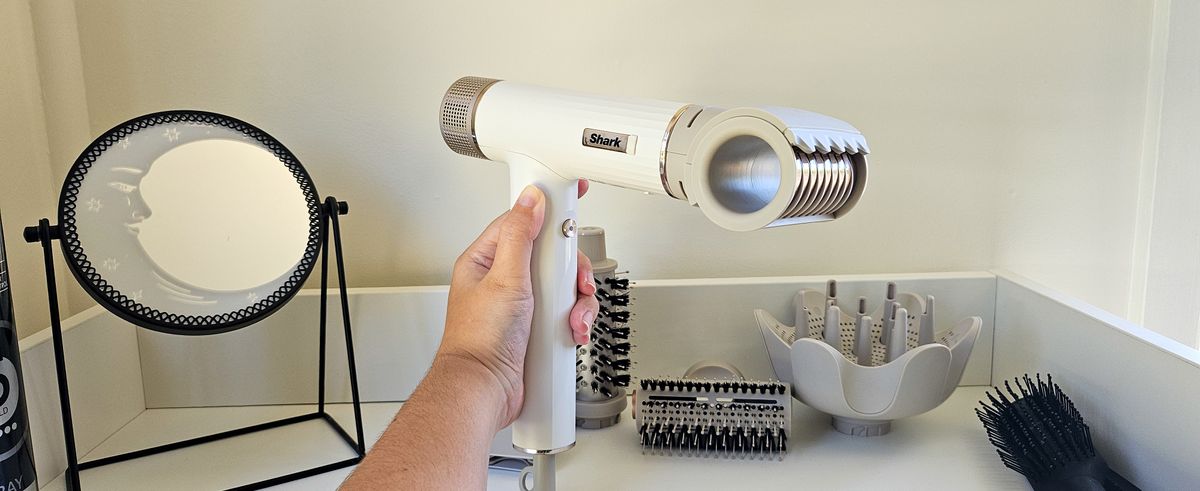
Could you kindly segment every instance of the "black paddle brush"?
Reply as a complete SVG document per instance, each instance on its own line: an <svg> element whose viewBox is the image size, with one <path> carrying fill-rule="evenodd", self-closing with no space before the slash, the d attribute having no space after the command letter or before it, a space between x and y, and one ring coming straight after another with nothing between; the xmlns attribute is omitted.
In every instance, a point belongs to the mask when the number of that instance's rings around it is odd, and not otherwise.
<svg viewBox="0 0 1200 491"><path fill-rule="evenodd" d="M998 388L986 394L991 404L983 402L976 412L997 452L1006 466L1024 475L1036 491L1051 490L1086 491L1127 491L1140 489L1109 468L1101 456L1096 453L1089 428L1071 401L1048 374L1043 382L1040 373L1035 380L1026 375L1010 383L1005 381L1003 390Z"/></svg>

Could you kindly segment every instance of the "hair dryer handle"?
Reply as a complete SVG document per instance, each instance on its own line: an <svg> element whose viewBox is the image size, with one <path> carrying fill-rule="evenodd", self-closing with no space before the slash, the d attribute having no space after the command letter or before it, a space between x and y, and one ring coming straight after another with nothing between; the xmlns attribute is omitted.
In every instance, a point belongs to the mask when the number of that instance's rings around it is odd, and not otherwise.
<svg viewBox="0 0 1200 491"><path fill-rule="evenodd" d="M578 198L578 180L564 179L533 159L522 156L509 157L511 198L514 202L525 187L532 184L540 188L546 197L545 218L539 234L534 242L531 258L531 274L534 305L529 343L524 365L524 401L522 410L513 427L513 447L531 454L553 454L569 449L575 444L575 374L576 348L568 324L568 317L576 300L577 246L575 223Z"/></svg>

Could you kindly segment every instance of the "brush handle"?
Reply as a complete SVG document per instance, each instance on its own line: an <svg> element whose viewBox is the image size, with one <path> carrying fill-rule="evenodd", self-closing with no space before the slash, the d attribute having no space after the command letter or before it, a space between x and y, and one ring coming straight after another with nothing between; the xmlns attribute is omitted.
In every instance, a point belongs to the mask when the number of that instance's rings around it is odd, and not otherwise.
<svg viewBox="0 0 1200 491"><path fill-rule="evenodd" d="M1030 481L1034 491L1140 491L1137 487L1108 467L1103 458L1097 455L1082 461L1062 463L1058 464L1059 468L1053 472L1046 478L1037 482Z"/></svg>
<svg viewBox="0 0 1200 491"><path fill-rule="evenodd" d="M565 230L564 222L574 223L578 199L578 182L574 179L564 179L531 158L512 153L506 160L510 167L511 200L515 201L525 187L532 184L540 188L546 196L545 218L538 237L534 240L531 258L531 275L534 304L530 336L524 369L524 401L520 415L513 424L513 446L530 454L554 454L568 449L575 444L575 373L576 347L568 327L568 316L576 300L577 244L574 228Z"/></svg>

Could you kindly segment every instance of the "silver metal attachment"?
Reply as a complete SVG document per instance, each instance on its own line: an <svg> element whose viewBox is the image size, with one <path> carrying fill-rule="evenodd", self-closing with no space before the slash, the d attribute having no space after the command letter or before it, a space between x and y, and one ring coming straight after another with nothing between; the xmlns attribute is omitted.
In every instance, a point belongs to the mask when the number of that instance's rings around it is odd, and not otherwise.
<svg viewBox="0 0 1200 491"><path fill-rule="evenodd" d="M671 137L677 124L682 116L691 109L699 109L699 106L692 104L688 104L679 108L668 123L668 126L664 134L659 157L659 165L660 177L664 190L669 197L676 199L686 199L686 197L681 197L674 194L671 189L668 179L667 167L668 147Z"/></svg>
<svg viewBox="0 0 1200 491"><path fill-rule="evenodd" d="M459 154L482 159L487 158L479 148L475 134L474 119L478 102L484 93L499 80L481 77L467 76L459 79L449 87L443 98L440 111L440 125L442 137L449 148Z"/></svg>
<svg viewBox="0 0 1200 491"><path fill-rule="evenodd" d="M551 455L561 453L571 449L576 445L576 441L565 446L554 449L543 450L539 449L528 449L520 447L514 444L513 448L519 452L530 455Z"/></svg>
<svg viewBox="0 0 1200 491"><path fill-rule="evenodd" d="M576 237L577 233L577 225L574 219L569 218L562 223L561 228L563 236L567 238L572 238Z"/></svg>

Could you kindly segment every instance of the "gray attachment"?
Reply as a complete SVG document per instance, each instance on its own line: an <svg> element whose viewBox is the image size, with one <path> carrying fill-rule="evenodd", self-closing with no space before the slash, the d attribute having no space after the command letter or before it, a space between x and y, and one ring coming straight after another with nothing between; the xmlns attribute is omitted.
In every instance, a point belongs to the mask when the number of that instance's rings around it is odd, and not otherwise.
<svg viewBox="0 0 1200 491"><path fill-rule="evenodd" d="M523 491L554 491L556 487L555 478L555 458L554 454L536 454L533 458L533 463L528 467L522 469L518 482L519 488ZM530 488L529 482L531 476L533 484Z"/></svg>
<svg viewBox="0 0 1200 491"><path fill-rule="evenodd" d="M837 305L836 301L837 295L837 285L836 280L831 279L827 281L827 287L826 291L827 299L833 305Z"/></svg>
<svg viewBox="0 0 1200 491"><path fill-rule="evenodd" d="M797 312L796 328L786 326L762 309L754 311L761 332L766 338L773 368L779 373L781 366L790 371L798 399L833 417L832 424L837 431L850 435L867 437L887 434L891 428L891 421L929 410L911 400L902 404L895 404L899 399L913 399L910 394L897 394L904 371L910 369L921 371L904 390L943 402L961 379L962 369L982 322L978 317L966 319L936 338L934 332L936 307L934 297L897 292L896 284L888 282L885 302L867 315L867 299L860 296L853 320L829 296L831 282L824 293L815 289L802 289L792 298ZM917 362L913 357L930 356L916 352L897 363L892 363L923 344L938 343L950 349L952 361L939 373L939 365ZM811 349L812 341L830 345L855 367L833 358L835 373L829 372L823 363L828 351ZM869 413L861 412L848 402L852 398L860 401L872 400L862 407L877 407L890 401L892 406ZM771 335L785 342L786 347L793 348L803 342L803 349L779 349ZM640 433L653 435L652 429L639 425ZM652 437L647 448L657 448ZM780 364L779 356L789 357ZM924 350L936 354L941 350Z"/></svg>
<svg viewBox="0 0 1200 491"><path fill-rule="evenodd" d="M832 425L837 431L847 435L869 437L885 435L891 431L891 421L882 421L862 420L832 416Z"/></svg>
<svg viewBox="0 0 1200 491"><path fill-rule="evenodd" d="M855 357L859 365L868 366L872 366L872 338L871 334L872 320L869 316L860 314L856 320L855 343Z"/></svg>
<svg viewBox="0 0 1200 491"><path fill-rule="evenodd" d="M839 352L842 350L841 327L841 310L831 303L827 307L824 322L823 340L829 345Z"/></svg>
<svg viewBox="0 0 1200 491"><path fill-rule="evenodd" d="M679 378L641 379L635 398L636 425L644 454L739 458L774 459L782 460L786 453L791 431L791 384L774 381L734 381Z"/></svg>
<svg viewBox="0 0 1200 491"><path fill-rule="evenodd" d="M632 350L629 306L631 300L628 280L621 277L617 270L617 261L607 257L604 228L585 226L578 229L579 246L592 264L600 309L591 330L589 343L577 349L577 383L576 426L584 428L595 429L614 425L627 404L623 387L627 387L630 381L629 369L631 365L628 351Z"/></svg>
<svg viewBox="0 0 1200 491"><path fill-rule="evenodd" d="M907 333L909 324L908 311L904 308L898 308L895 313L895 318L892 323L891 332L889 333L887 347L887 361L890 362L898 358L904 354L907 348Z"/></svg>
<svg viewBox="0 0 1200 491"><path fill-rule="evenodd" d="M887 292L885 300L882 321L881 343L886 347L889 343L889 338L895 319L895 313L897 293L895 282L887 282Z"/></svg>
<svg viewBox="0 0 1200 491"><path fill-rule="evenodd" d="M613 397L597 401L577 400L576 405L576 426L585 429L598 429L612 426L619 422L620 415L628 405L625 389L617 387L614 391Z"/></svg>
<svg viewBox="0 0 1200 491"><path fill-rule="evenodd" d="M578 228L578 246L581 252L588 257L592 264L594 274L599 275L610 274L614 274L617 266L617 262L607 256L605 234L604 228L594 226L584 226Z"/></svg>
<svg viewBox="0 0 1200 491"><path fill-rule="evenodd" d="M935 300L933 295L927 295L925 312L921 315L918 336L918 346L932 343L934 335L934 327L933 325Z"/></svg>
<svg viewBox="0 0 1200 491"><path fill-rule="evenodd" d="M809 337L810 329L810 313L807 307L802 307L802 306L797 309L795 332L795 336L797 339L807 337Z"/></svg>

